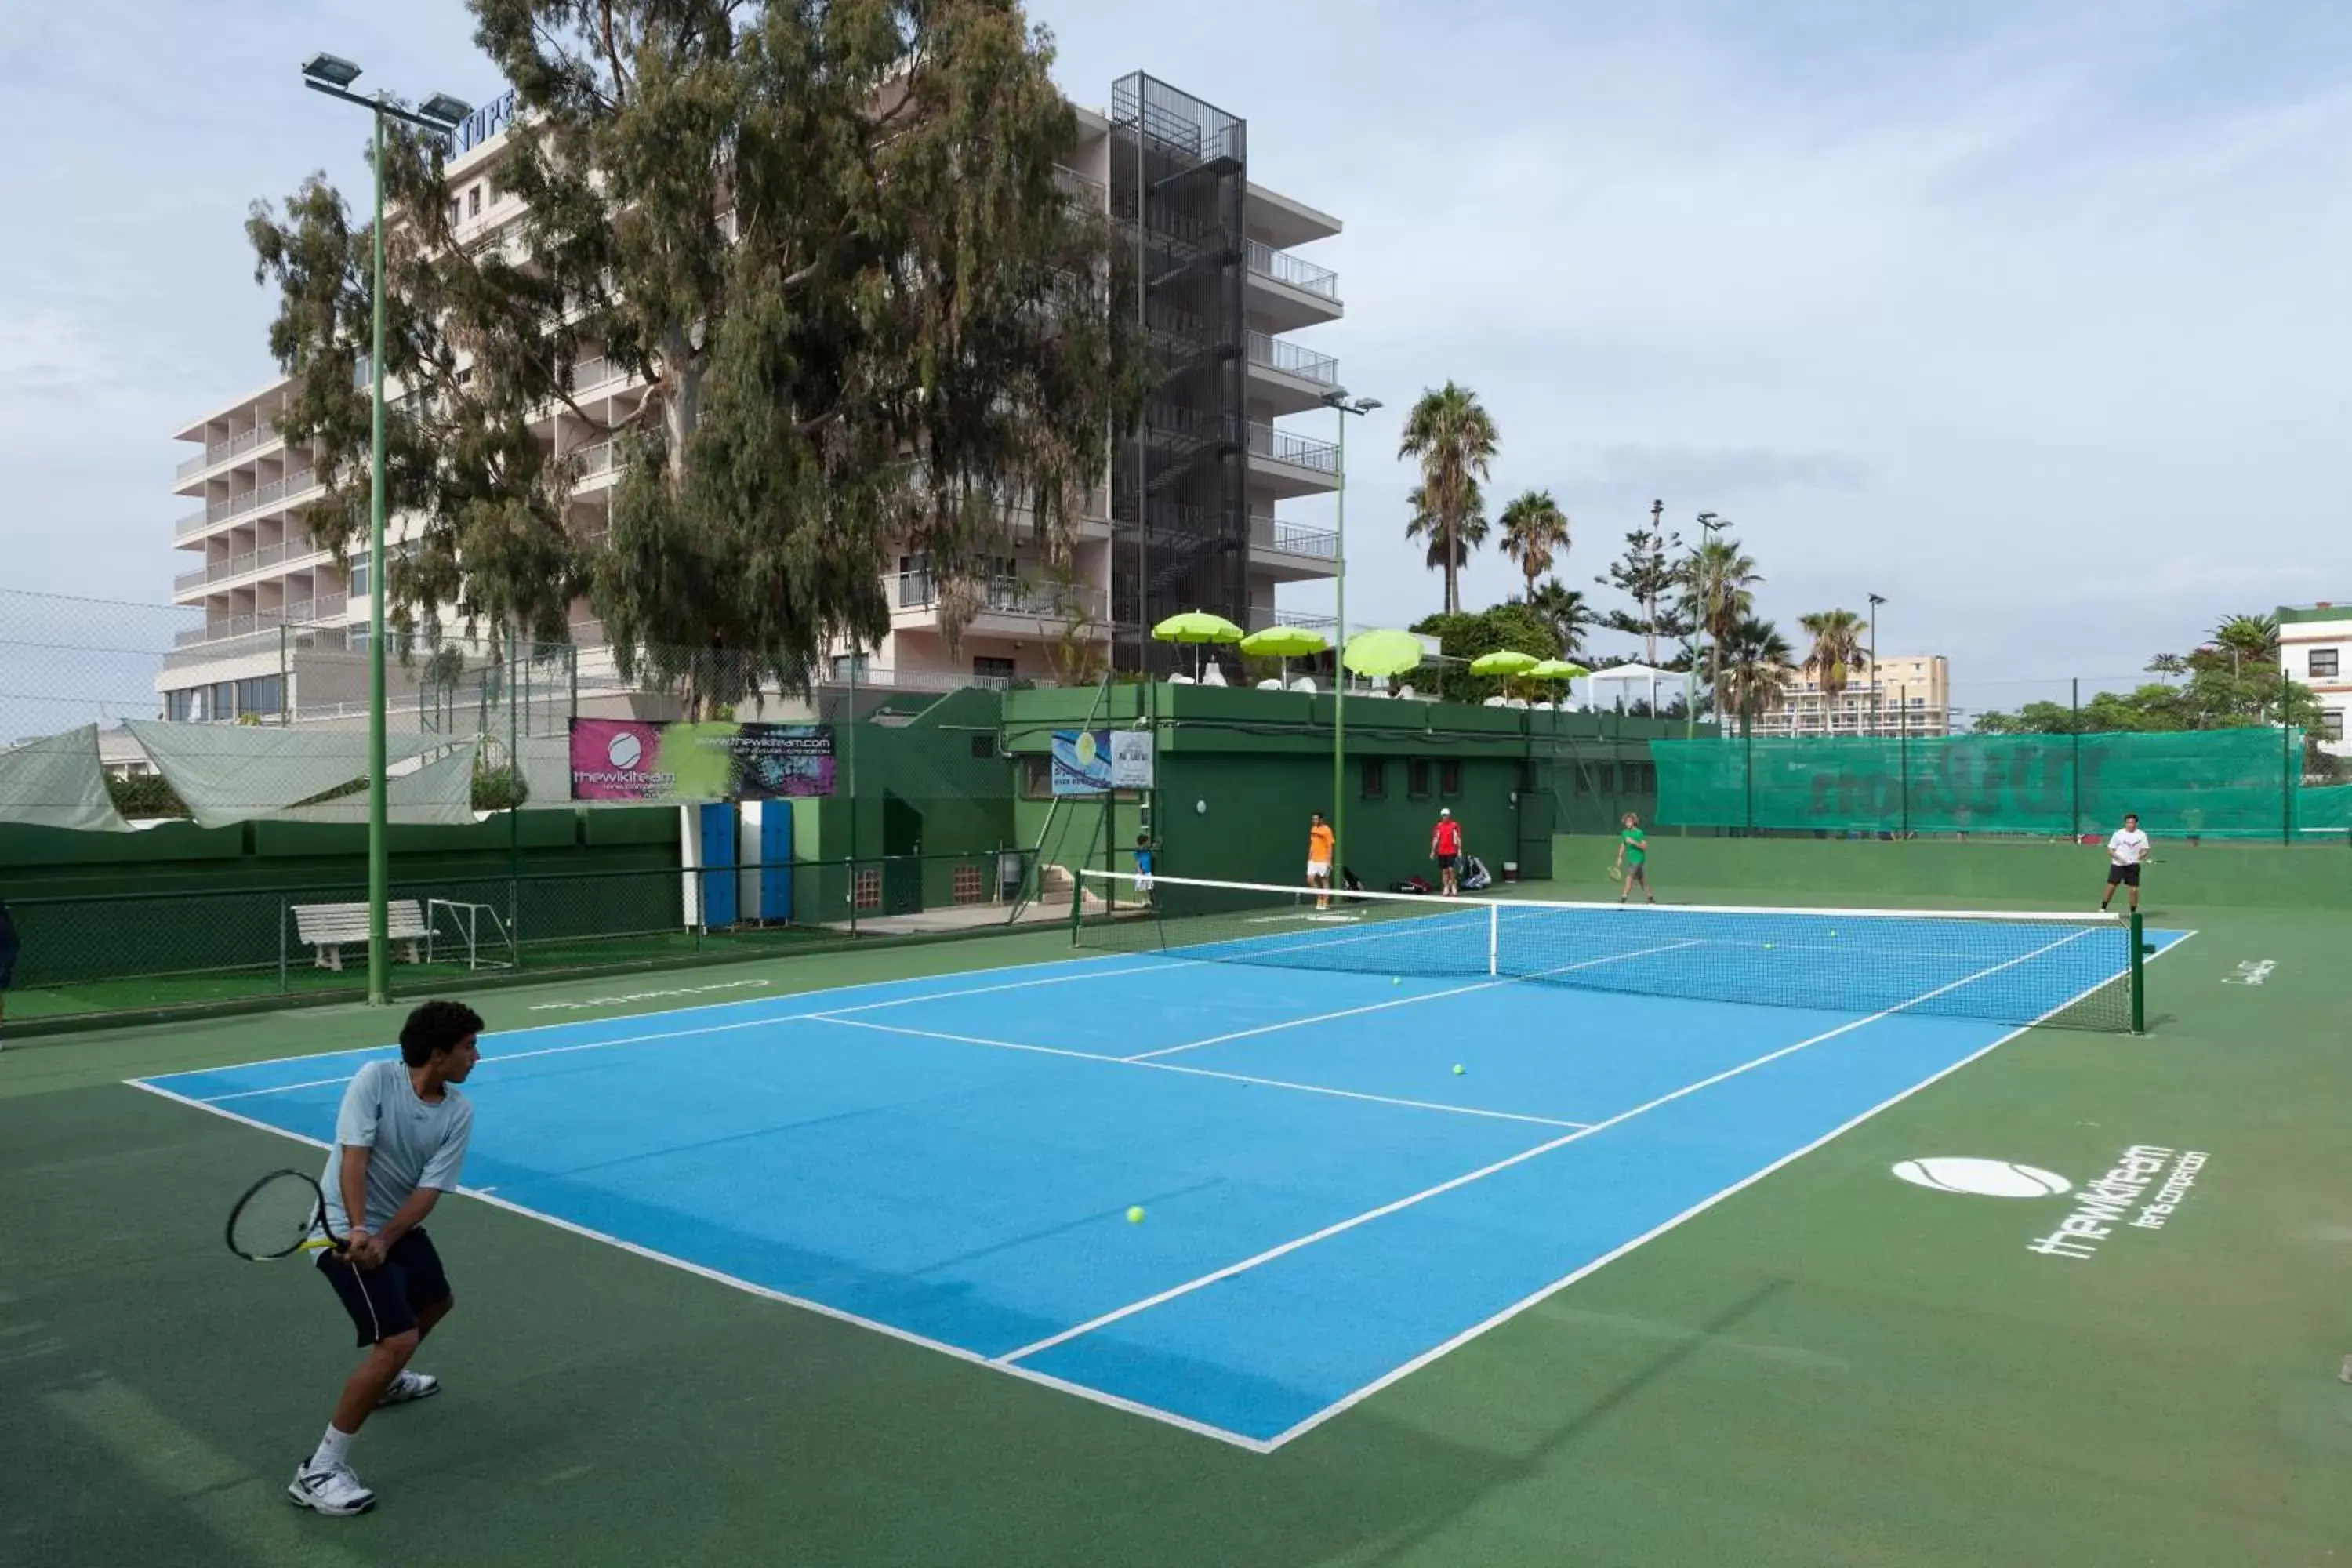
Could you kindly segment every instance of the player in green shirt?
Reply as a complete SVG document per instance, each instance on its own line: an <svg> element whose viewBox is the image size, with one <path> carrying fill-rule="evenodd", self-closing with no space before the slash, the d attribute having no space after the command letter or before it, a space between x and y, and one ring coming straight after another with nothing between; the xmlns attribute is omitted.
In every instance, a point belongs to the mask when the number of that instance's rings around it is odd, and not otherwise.
<svg viewBox="0 0 2352 1568"><path fill-rule="evenodd" d="M1626 902L1636 883L1640 883L1647 902L1655 903L1646 876L1645 866L1647 850L1646 838L1635 814L1629 812L1623 816L1617 864L1612 872L1612 878L1622 876L1620 902Z"/></svg>

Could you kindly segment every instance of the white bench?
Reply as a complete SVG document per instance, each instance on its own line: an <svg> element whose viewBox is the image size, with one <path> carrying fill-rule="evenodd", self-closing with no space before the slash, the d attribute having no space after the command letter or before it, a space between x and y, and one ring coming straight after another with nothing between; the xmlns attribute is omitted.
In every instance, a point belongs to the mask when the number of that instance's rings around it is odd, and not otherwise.
<svg viewBox="0 0 2352 1568"><path fill-rule="evenodd" d="M299 940L313 948L315 966L339 971L343 968L341 950L344 945L365 945L370 940L369 906L363 902L299 905L292 907ZM428 938L428 927L420 903L414 900L398 900L387 904L387 934L390 941L402 945L407 963L420 963L419 943Z"/></svg>

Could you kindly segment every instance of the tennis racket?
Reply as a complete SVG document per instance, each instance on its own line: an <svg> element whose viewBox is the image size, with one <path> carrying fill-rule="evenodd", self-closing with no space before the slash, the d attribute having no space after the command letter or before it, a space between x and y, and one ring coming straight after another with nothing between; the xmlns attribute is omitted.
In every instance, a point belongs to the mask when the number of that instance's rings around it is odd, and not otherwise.
<svg viewBox="0 0 2352 1568"><path fill-rule="evenodd" d="M315 1179L299 1171L282 1169L259 1179L237 1200L226 1226L226 1240L231 1251L248 1260L263 1261L342 1248L344 1241L327 1223L323 1193Z"/></svg>

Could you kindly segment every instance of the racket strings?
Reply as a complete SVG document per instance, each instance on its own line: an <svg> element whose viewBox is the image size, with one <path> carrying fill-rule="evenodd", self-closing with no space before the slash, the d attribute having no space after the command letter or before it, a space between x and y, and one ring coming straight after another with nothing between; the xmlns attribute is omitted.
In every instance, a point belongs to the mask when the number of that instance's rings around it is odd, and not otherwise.
<svg viewBox="0 0 2352 1568"><path fill-rule="evenodd" d="M229 1247L243 1257L258 1259L286 1257L322 1233L323 1222L317 1185L297 1173L281 1172L265 1179L247 1193L232 1215L228 1228Z"/></svg>

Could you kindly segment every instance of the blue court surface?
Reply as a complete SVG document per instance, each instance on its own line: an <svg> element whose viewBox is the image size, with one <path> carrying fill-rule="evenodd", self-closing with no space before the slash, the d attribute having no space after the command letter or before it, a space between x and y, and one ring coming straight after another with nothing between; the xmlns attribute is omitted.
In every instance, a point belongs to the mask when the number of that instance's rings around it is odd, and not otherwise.
<svg viewBox="0 0 2352 1568"><path fill-rule="evenodd" d="M478 1107L467 1190L483 1198L745 1288L1262 1452L1284 1442L2019 1032L2014 1025L1905 1010L1825 1011L1471 978L1322 972L1119 954L498 1033L465 1090ZM140 1086L314 1142L329 1139L343 1086L369 1051L175 1074ZM2028 948L1940 972L1923 957L1908 995L1948 997L1971 983L2047 986L2046 1012L2079 993L2080 972Z"/></svg>

